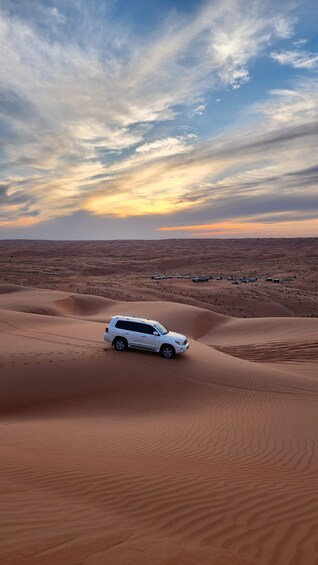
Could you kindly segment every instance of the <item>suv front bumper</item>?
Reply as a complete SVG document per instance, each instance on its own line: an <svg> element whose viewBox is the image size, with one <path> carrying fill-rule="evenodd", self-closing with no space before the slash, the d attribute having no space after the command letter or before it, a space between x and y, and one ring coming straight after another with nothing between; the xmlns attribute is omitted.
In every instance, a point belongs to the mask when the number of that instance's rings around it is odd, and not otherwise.
<svg viewBox="0 0 318 565"><path fill-rule="evenodd" d="M177 354L179 354L185 352L189 349L189 343L184 344L186 345L175 345L175 349Z"/></svg>

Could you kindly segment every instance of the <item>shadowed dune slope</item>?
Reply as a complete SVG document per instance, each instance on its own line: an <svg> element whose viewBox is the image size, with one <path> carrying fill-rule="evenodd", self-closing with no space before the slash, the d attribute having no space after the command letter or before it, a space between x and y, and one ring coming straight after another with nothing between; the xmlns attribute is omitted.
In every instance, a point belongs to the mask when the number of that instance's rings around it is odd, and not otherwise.
<svg viewBox="0 0 318 565"><path fill-rule="evenodd" d="M297 338L305 345L315 339L317 327L312 319L238 320L186 305L160 302L116 302L96 297L8 286L0 288L0 375L1 479L0 562L7 565L50 565L62 563L96 565L198 565L316 565L318 524L318 458L316 436L317 422L318 381L313 373L307 375L268 363L250 362L212 347L241 347L293 343ZM155 354L134 351L119 353L103 342L104 324L117 312L158 319L173 329L190 335L190 349L187 354L168 361Z"/></svg>
<svg viewBox="0 0 318 565"><path fill-rule="evenodd" d="M282 362L289 363L290 370L294 370L295 363L300 362L304 363L300 373L314 373L318 376L318 355L318 318L294 318L288 319L284 318L238 319L228 318L226 323L221 327L213 328L202 335L200 341L228 354L241 358L265 363L270 362L278 364ZM310 368L309 363L314 364Z"/></svg>
<svg viewBox="0 0 318 565"><path fill-rule="evenodd" d="M227 322L222 328L218 327L216 331L207 331L202 338L202 342L206 343L221 344L237 344L264 343L278 341L278 342L299 340L305 342L317 338L318 332L318 319L314 318L294 318L290 319L278 317L274 319L269 318L247 319L243 319L227 318Z"/></svg>

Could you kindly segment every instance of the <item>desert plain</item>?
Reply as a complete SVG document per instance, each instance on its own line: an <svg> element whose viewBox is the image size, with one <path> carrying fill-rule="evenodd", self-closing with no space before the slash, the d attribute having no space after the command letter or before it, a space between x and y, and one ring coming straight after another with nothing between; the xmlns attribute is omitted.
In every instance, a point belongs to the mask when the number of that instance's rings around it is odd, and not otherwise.
<svg viewBox="0 0 318 565"><path fill-rule="evenodd" d="M317 565L318 561L318 239L120 241L116 242L84 242L0 241L0 360L1 494L0 565L149 565ZM132 351L119 353L103 341L104 326L117 313L153 318L190 338L189 352L170 361L150 352ZM211 281L195 284L189 276L211 274ZM243 277L258 278L253 282L232 284ZM161 275L174 278L155 280L150 277ZM279 279L277 283L266 281L268 277Z"/></svg>

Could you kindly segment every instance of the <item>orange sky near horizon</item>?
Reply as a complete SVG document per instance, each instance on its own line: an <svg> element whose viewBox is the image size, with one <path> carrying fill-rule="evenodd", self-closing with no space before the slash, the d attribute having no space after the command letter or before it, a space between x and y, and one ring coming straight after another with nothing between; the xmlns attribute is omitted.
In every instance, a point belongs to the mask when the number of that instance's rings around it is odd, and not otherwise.
<svg viewBox="0 0 318 565"><path fill-rule="evenodd" d="M274 223L240 221L224 222L217 222L210 224L203 224L187 226L182 226L160 227L158 231L163 232L170 232L174 233L179 232L184 232L188 234L188 237L200 238L219 237L227 237L231 236L238 237L318 237L318 219L314 219L305 221L293 221L289 220L284 222Z"/></svg>

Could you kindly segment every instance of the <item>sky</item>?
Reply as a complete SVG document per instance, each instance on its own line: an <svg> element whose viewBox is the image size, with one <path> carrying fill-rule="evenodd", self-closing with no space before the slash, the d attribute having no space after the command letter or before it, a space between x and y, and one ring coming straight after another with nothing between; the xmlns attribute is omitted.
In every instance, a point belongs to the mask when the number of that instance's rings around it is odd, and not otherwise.
<svg viewBox="0 0 318 565"><path fill-rule="evenodd" d="M18 238L43 239L137 239L235 237L299 237L318 236L318 5L317 1L251 0L56 0L0 0L0 239Z"/></svg>

